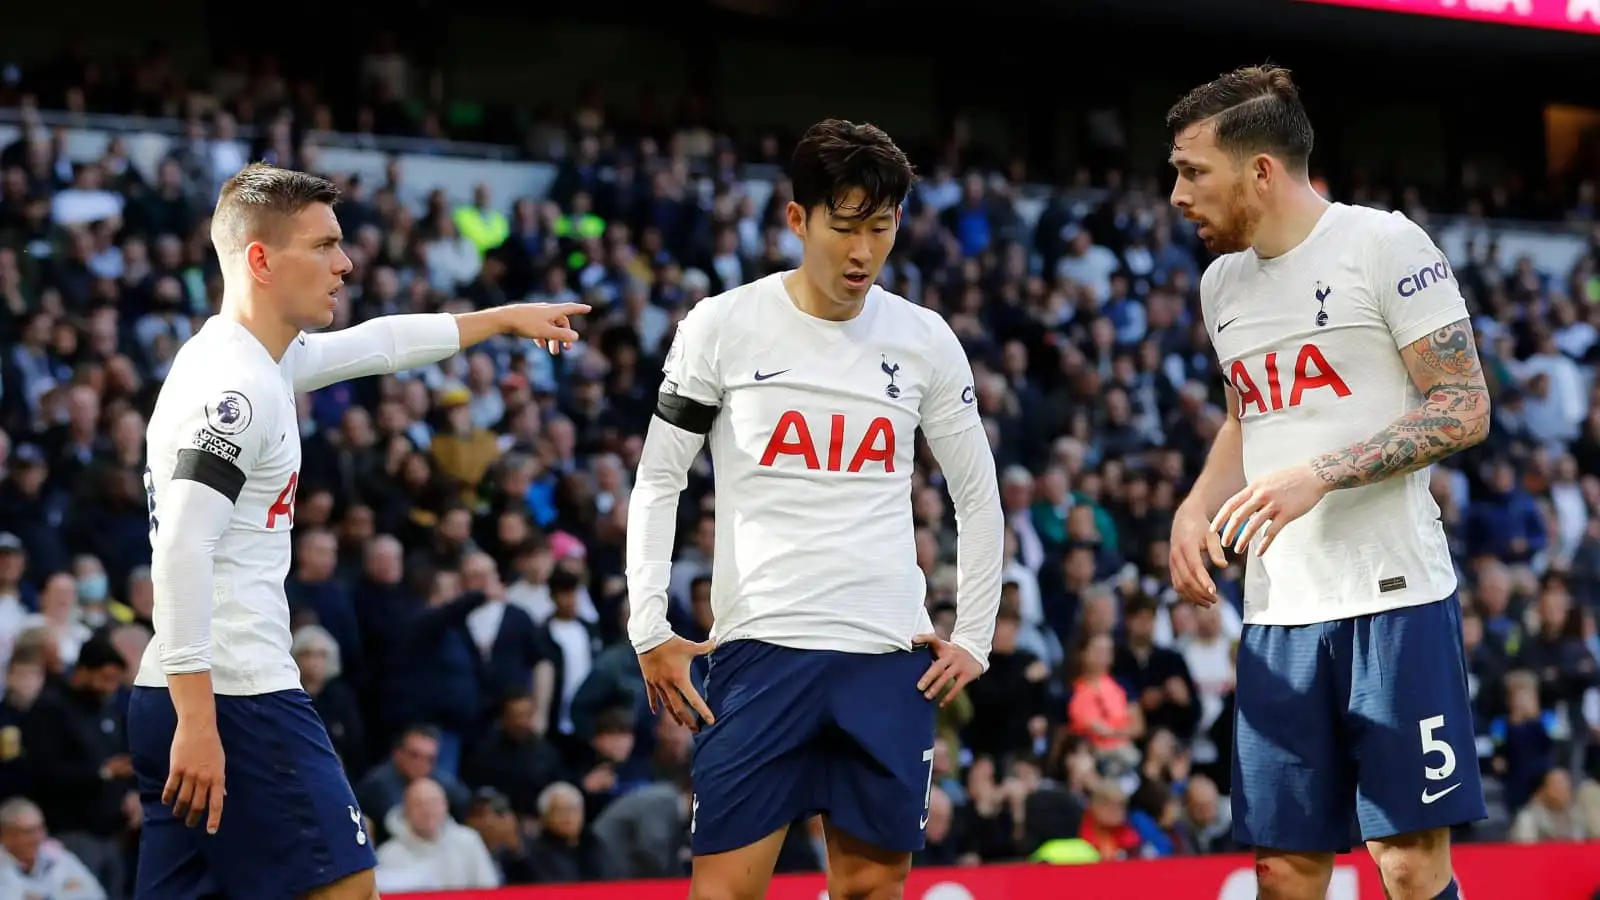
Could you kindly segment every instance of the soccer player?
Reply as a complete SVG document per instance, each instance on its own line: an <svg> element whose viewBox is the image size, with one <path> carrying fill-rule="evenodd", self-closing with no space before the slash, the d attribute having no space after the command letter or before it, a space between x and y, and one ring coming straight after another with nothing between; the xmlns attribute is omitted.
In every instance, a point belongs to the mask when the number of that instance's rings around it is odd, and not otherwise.
<svg viewBox="0 0 1600 900"><path fill-rule="evenodd" d="M576 338L568 318L589 309L577 304L507 306L468 314L396 315L325 335L304 332L330 325L343 277L352 269L333 210L339 192L324 178L253 164L223 185L210 229L225 280L222 308L178 352L150 420L145 484L149 501L155 636L144 656L129 705L128 739L144 812L135 894L142 900L184 900L219 893L230 898L361 900L375 897L374 854L355 798L291 656L290 616L284 589L301 456L295 396L339 381L390 372L443 359L494 335L510 333L539 341L554 352Z"/></svg>
<svg viewBox="0 0 1600 900"><path fill-rule="evenodd" d="M1240 69L1192 91L1168 112L1177 178L1171 198L1217 258L1200 281L1202 313L1225 377L1229 415L1172 527L1171 572L1180 596L1205 606L1218 599L1205 562L1225 565L1224 545L1246 555L1245 624L1237 662L1237 720L1232 803L1236 839L1256 848L1261 897L1270 900L1320 900L1327 890L1335 855L1364 840L1392 900L1458 898L1450 864L1449 828L1486 816L1477 765L1454 569L1429 484L1428 466L1485 438L1491 410L1468 313L1447 261L1423 230L1400 213L1328 203L1307 180L1314 133L1288 71L1269 66Z"/></svg>
<svg viewBox="0 0 1600 900"><path fill-rule="evenodd" d="M678 325L630 503L628 535L629 629L654 705L700 731L693 754L692 899L753 900L764 896L789 824L816 814L824 815L830 891L834 897L897 897L928 822L936 709L986 668L999 598L1003 528L993 456L975 403L971 370L961 345L941 316L873 285L894 241L914 172L901 150L877 127L827 119L808 130L793 154L787 224L805 245L800 266L702 301ZM697 645L673 634L667 620L667 590L679 494L708 434L716 481L712 641ZM910 496L918 427L924 435L952 496L959 528L959 616L950 642L936 638L925 606L926 581L916 562ZM689 679L691 659L710 652L703 700Z"/></svg>

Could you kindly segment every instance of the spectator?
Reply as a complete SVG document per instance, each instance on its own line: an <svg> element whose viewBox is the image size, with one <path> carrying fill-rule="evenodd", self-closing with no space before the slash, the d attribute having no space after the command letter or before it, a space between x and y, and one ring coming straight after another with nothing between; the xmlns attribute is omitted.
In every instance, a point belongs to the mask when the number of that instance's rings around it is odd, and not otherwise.
<svg viewBox="0 0 1600 900"><path fill-rule="evenodd" d="M504 885L523 885L537 883L539 876L530 853L531 836L507 799L492 788L484 787L475 792L466 824L477 832L495 863Z"/></svg>
<svg viewBox="0 0 1600 900"><path fill-rule="evenodd" d="M356 694L344 679L341 646L326 629L318 625L305 625L295 630L291 651L299 667L302 687L311 698L314 707L327 728L332 745L348 771L361 771L368 761L365 727Z"/></svg>
<svg viewBox="0 0 1600 900"><path fill-rule="evenodd" d="M1231 852L1237 848L1232 836L1231 808L1219 795L1214 783L1203 776L1197 776L1189 782L1184 796L1183 809L1180 827L1184 828L1198 853L1214 853Z"/></svg>
<svg viewBox="0 0 1600 900"><path fill-rule="evenodd" d="M1016 603L1002 603L996 625L989 671L969 688L973 711L972 717L963 730L963 742L970 752L1002 758L1014 753L1043 752L1048 730L1046 684L1051 676L1048 665L1027 651L1018 649L1017 644L1021 622Z"/></svg>
<svg viewBox="0 0 1600 900"><path fill-rule="evenodd" d="M496 796L505 799L518 816L534 816L537 812L537 799L547 786L561 778L563 763L560 753L535 730L538 708L530 691L524 689L507 694L502 701L498 721L493 731L479 746L465 768L464 775L470 784L494 789Z"/></svg>
<svg viewBox="0 0 1600 900"><path fill-rule="evenodd" d="M1068 720L1073 733L1086 738L1099 754L1114 756L1131 765L1137 759L1132 741L1143 735L1145 724L1139 707L1130 702L1128 695L1112 676L1113 642L1109 634L1085 634L1076 652L1077 675L1072 684L1072 696L1068 708Z"/></svg>
<svg viewBox="0 0 1600 900"><path fill-rule="evenodd" d="M1513 823L1510 836L1511 840L1518 843L1532 843L1548 841L1582 841L1595 838L1576 806L1573 795L1573 788L1569 774L1564 769L1550 768L1538 780L1538 787L1529 803L1518 812Z"/></svg>
<svg viewBox="0 0 1600 900"><path fill-rule="evenodd" d="M557 782L546 787L537 802L541 830L531 851L535 860L534 867L544 882L605 881L613 876L613 869L605 848L590 829L586 820L584 793L567 782Z"/></svg>
<svg viewBox="0 0 1600 900"><path fill-rule="evenodd" d="M14 797L0 804L0 866L0 896L29 899L37 897L46 900L106 900L108 895L88 868L61 843L48 837L44 818L38 806L27 799Z"/></svg>
<svg viewBox="0 0 1600 900"><path fill-rule="evenodd" d="M451 818L445 792L435 780L423 777L411 782L405 789L403 803L390 810L385 817L385 830L391 836L377 848L379 889L385 892L466 890L499 887L501 882L494 862L479 833Z"/></svg>
<svg viewBox="0 0 1600 900"><path fill-rule="evenodd" d="M110 702L122 685L127 663L108 639L97 637L84 644L67 685L41 695L24 720L21 739L31 758L30 773L39 783L31 792L63 843L88 868L112 900L124 896L126 878L121 842L123 833L138 816L138 798L122 720Z"/></svg>
<svg viewBox="0 0 1600 900"><path fill-rule="evenodd" d="M380 828L387 827L389 813L400 806L410 785L425 778L443 791L451 810L465 810L469 797L467 790L449 774L440 772L437 767L440 744L439 731L431 726L419 725L405 729L394 746L390 760L373 768L356 786L356 795L362 809L380 822Z"/></svg>
<svg viewBox="0 0 1600 900"><path fill-rule="evenodd" d="M1508 713L1492 724L1490 732L1496 748L1492 766L1503 782L1508 803L1512 809L1521 808L1531 797L1555 761L1555 741L1553 735L1558 725L1556 714L1541 709L1539 702L1539 684L1536 676L1526 670L1515 670L1505 677L1505 690Z"/></svg>
<svg viewBox="0 0 1600 900"><path fill-rule="evenodd" d="M1201 712L1193 679L1182 654L1155 644L1155 626L1158 601L1141 592L1127 599L1123 617L1124 637L1117 647L1111 673L1115 680L1126 687L1139 706L1150 730L1165 729L1173 735L1193 736L1200 720Z"/></svg>
<svg viewBox="0 0 1600 900"><path fill-rule="evenodd" d="M612 802L594 821L592 830L604 859L615 866L614 877L630 879L666 878L681 876L687 869L690 831L693 808L693 790L684 767L672 780L657 781L635 790Z"/></svg>
<svg viewBox="0 0 1600 900"><path fill-rule="evenodd" d="M1090 804L1078 836L1095 848L1102 860L1134 859L1150 855L1138 830L1129 823L1128 810L1125 795L1114 781L1102 781L1091 792Z"/></svg>
<svg viewBox="0 0 1600 900"><path fill-rule="evenodd" d="M70 573L58 572L46 578L39 596L40 612L24 619L21 624L22 629L40 628L45 630L55 642L57 653L63 664L70 666L77 660L80 650L91 634L90 628L83 622L76 581Z"/></svg>
<svg viewBox="0 0 1600 900"><path fill-rule="evenodd" d="M31 770L32 764L30 748L23 743L23 727L45 684L45 669L41 654L26 652L12 654L7 664L3 692L0 696L0 796L18 797L38 783Z"/></svg>

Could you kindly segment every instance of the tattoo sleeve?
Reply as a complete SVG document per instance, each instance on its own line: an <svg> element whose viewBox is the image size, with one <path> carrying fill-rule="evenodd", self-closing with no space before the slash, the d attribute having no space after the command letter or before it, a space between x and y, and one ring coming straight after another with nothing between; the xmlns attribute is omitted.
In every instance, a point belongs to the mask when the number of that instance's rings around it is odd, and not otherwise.
<svg viewBox="0 0 1600 900"><path fill-rule="evenodd" d="M1424 396L1422 404L1394 421L1367 440L1318 456L1310 462L1315 473L1334 489L1360 487L1421 469L1485 439L1490 425L1490 401L1470 322L1465 318L1419 339L1401 352L1413 380Z"/></svg>

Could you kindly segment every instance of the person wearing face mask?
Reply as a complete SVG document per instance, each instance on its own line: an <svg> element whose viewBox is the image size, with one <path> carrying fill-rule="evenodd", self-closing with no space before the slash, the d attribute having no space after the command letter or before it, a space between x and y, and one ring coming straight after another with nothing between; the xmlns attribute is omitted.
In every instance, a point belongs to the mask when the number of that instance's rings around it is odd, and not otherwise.
<svg viewBox="0 0 1600 900"><path fill-rule="evenodd" d="M126 624L135 620L136 616L131 608L110 595L108 577L100 561L92 555L80 555L73 560L73 569L76 579L80 621L91 630L97 632L115 624Z"/></svg>

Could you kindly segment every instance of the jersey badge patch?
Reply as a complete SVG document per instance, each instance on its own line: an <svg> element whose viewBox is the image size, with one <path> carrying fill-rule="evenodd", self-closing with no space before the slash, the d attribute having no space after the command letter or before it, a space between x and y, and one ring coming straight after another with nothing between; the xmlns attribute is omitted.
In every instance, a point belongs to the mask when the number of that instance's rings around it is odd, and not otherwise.
<svg viewBox="0 0 1600 900"><path fill-rule="evenodd" d="M248 399L242 394L236 391L225 391L215 400L206 406L207 424L211 431L220 435L236 435L246 431L252 419L252 408Z"/></svg>

